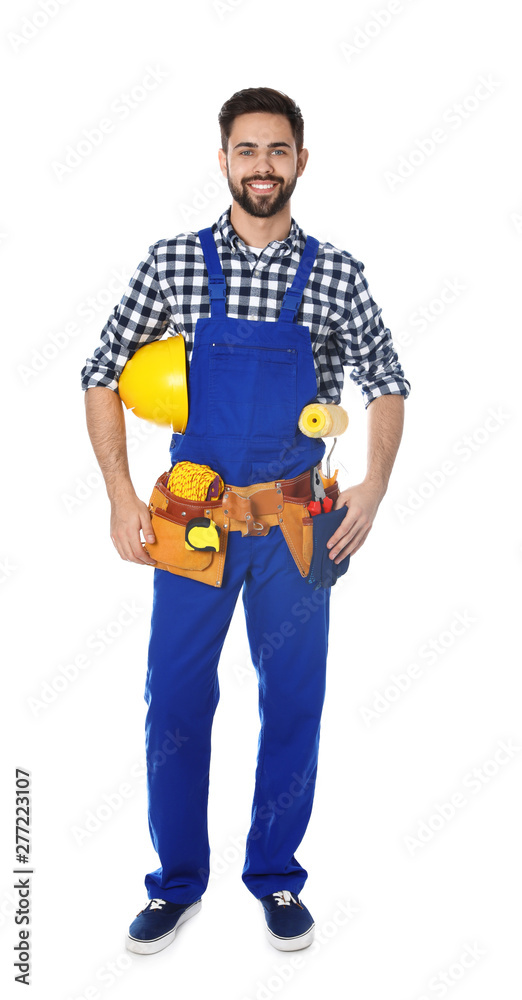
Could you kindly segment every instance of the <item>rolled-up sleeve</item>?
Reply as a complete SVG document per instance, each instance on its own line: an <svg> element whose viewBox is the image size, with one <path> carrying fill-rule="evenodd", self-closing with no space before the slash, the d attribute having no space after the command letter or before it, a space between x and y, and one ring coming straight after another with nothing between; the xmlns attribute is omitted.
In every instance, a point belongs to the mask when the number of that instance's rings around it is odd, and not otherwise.
<svg viewBox="0 0 522 1000"><path fill-rule="evenodd" d="M144 344L160 339L169 321L169 311L158 282L154 245L149 247L149 255L137 267L122 298L109 317L101 333L100 343L81 371L81 384L83 390L96 386L105 386L117 392L119 377L128 359Z"/></svg>
<svg viewBox="0 0 522 1000"><path fill-rule="evenodd" d="M381 316L382 311L377 305L370 292L367 280L363 273L364 264L359 261L354 281L353 292L347 321L337 333L336 338L339 352L348 368L350 377L361 390L366 408L373 399L385 394L402 394L405 398L410 394L411 384L406 378L393 344L390 330L385 326Z"/></svg>

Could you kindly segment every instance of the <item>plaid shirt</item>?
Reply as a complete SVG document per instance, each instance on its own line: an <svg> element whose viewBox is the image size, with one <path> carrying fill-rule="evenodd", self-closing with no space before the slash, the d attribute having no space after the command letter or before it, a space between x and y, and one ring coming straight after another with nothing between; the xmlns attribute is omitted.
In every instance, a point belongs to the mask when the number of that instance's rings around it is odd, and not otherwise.
<svg viewBox="0 0 522 1000"><path fill-rule="evenodd" d="M362 391L365 407L379 395L390 393L409 395L410 388L393 347L390 331L385 327L363 274L364 264L346 251L341 251L329 243L321 243L297 316L297 322L310 328L317 381L317 402L340 403L344 379L344 366L349 366L349 375ZM127 360L144 344L178 333L184 335L188 364L191 360L197 318L210 316L206 268L197 232L185 232L171 239L162 239L149 247L149 256L139 264L119 304L115 307L101 333L101 342L82 370L82 389L104 385L117 392L118 379ZM264 321L277 320L285 290L293 281L307 236L292 217L290 233L283 241L271 241L258 257L248 249L230 223L230 206L212 227L227 287L226 309L228 317Z"/></svg>

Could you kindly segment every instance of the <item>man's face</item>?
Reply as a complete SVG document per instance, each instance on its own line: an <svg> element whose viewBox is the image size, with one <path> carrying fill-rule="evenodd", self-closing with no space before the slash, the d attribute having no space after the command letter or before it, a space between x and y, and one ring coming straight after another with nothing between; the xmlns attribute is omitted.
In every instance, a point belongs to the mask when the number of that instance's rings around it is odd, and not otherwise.
<svg viewBox="0 0 522 1000"><path fill-rule="evenodd" d="M222 171L227 178L230 191L234 200L250 215L265 218L275 215L286 205L294 190L298 176L302 175L308 156L308 151L303 148L298 155L289 120L284 116L260 112L240 115L234 120L228 144L228 152L219 151L219 158Z"/></svg>

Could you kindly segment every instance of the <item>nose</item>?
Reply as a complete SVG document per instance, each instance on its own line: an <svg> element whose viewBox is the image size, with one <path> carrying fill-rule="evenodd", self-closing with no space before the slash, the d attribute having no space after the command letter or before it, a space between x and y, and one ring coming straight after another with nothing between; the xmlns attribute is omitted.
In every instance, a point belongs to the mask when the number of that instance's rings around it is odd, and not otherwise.
<svg viewBox="0 0 522 1000"><path fill-rule="evenodd" d="M270 160L268 150L258 150L255 159L253 166L253 172L260 174L267 174L273 172L273 164Z"/></svg>

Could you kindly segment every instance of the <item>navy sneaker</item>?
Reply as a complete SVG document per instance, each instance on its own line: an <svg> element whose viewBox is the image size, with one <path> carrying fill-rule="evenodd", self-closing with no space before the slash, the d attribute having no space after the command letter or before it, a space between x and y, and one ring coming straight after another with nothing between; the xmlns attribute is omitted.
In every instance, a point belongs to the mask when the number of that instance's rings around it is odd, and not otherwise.
<svg viewBox="0 0 522 1000"><path fill-rule="evenodd" d="M201 898L192 904L172 903L158 898L150 899L145 908L140 911L130 925L126 943L127 949L138 954L150 954L158 952L166 947L173 941L178 927L201 909Z"/></svg>
<svg viewBox="0 0 522 1000"><path fill-rule="evenodd" d="M283 890L264 896L260 900L263 907L266 921L268 938L273 946L279 950L288 951L299 950L307 947L313 942L315 925L311 914L298 897L287 890Z"/></svg>

